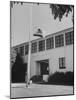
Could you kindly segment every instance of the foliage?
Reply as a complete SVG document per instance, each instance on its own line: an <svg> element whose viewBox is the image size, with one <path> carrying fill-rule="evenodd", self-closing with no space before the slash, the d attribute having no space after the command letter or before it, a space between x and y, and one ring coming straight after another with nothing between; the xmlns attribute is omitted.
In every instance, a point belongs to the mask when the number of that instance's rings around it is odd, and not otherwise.
<svg viewBox="0 0 76 100"><path fill-rule="evenodd" d="M30 80L32 80L32 82L42 82L43 78L42 75L36 75L32 76Z"/></svg>
<svg viewBox="0 0 76 100"><path fill-rule="evenodd" d="M50 83L54 84L58 84L69 85L73 85L74 83L74 73L72 72L65 72L67 73L59 72L55 72L54 74L50 75L48 79L48 83L52 84Z"/></svg>
<svg viewBox="0 0 76 100"><path fill-rule="evenodd" d="M25 81L25 77L26 69L27 65L26 68L24 63L23 65L23 61L20 55L21 54L17 54L15 63L13 64L11 73L12 75L11 74L12 80L12 82L24 82Z"/></svg>
<svg viewBox="0 0 76 100"><path fill-rule="evenodd" d="M60 22L61 20L65 14L66 17L68 17L68 14L74 10L74 6L72 5L66 5L54 4L50 4L50 8L52 9L52 14L54 15L54 19L59 18ZM74 15L72 16L74 17ZM73 19L74 19L75 18L73 18Z"/></svg>
<svg viewBox="0 0 76 100"><path fill-rule="evenodd" d="M52 9L52 14L54 15L54 19L59 18L60 22L61 20L65 14L66 17L68 17L68 14L73 11L74 13L73 9L74 11L74 6L73 5L69 5L55 4L50 4L50 8ZM18 4L24 5L23 4L23 2L11 1L11 8L13 8L13 5ZM72 20L73 22L74 20L74 15L73 13ZM39 3L36 4L39 6Z"/></svg>

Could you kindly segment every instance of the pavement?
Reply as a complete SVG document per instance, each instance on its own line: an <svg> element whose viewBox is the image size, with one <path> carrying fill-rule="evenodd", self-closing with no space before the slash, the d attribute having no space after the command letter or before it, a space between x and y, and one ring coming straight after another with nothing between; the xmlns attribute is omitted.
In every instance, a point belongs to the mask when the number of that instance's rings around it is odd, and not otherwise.
<svg viewBox="0 0 76 100"><path fill-rule="evenodd" d="M11 98L15 98L28 97L37 97L46 96L50 96L65 95L72 95L73 93L73 86L69 86L57 85L51 85L37 84L32 84L34 83L30 84L27 88L25 83L20 83L18 84L11 84Z"/></svg>

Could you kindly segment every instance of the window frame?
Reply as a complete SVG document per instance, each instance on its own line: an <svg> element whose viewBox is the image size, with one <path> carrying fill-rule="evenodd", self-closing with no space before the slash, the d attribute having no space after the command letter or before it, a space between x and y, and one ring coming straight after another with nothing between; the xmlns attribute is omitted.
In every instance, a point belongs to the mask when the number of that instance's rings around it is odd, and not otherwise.
<svg viewBox="0 0 76 100"><path fill-rule="evenodd" d="M65 35L65 44L68 45L74 44L74 31L69 31L71 32L66 32Z"/></svg>
<svg viewBox="0 0 76 100"><path fill-rule="evenodd" d="M65 57L61 57L60 59L59 57L59 69L65 69L66 68L65 63Z"/></svg>
<svg viewBox="0 0 76 100"><path fill-rule="evenodd" d="M40 51L44 51L45 49L45 40L40 40L38 43L38 49L39 53Z"/></svg>
<svg viewBox="0 0 76 100"><path fill-rule="evenodd" d="M20 50L20 55L23 56L24 56L24 46L20 46L19 49L20 49L19 52Z"/></svg>
<svg viewBox="0 0 76 100"><path fill-rule="evenodd" d="M25 47L25 55L28 55L29 49L29 44L26 44Z"/></svg>
<svg viewBox="0 0 76 100"><path fill-rule="evenodd" d="M47 38L46 41L46 50L51 49L55 48L54 47L54 37L49 37L51 38Z"/></svg>
<svg viewBox="0 0 76 100"><path fill-rule="evenodd" d="M36 53L37 51L37 42L33 42L31 45L31 53Z"/></svg>
<svg viewBox="0 0 76 100"><path fill-rule="evenodd" d="M64 34L59 34L61 35L56 35L55 38L55 46L56 48L64 46Z"/></svg>
<svg viewBox="0 0 76 100"><path fill-rule="evenodd" d="M18 48L15 48L16 53L18 53Z"/></svg>

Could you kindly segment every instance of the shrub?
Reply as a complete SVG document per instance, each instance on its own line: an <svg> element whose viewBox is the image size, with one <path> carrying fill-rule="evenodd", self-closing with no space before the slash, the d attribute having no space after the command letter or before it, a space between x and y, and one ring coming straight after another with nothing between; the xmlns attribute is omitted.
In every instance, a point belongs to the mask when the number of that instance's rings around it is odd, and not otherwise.
<svg viewBox="0 0 76 100"><path fill-rule="evenodd" d="M32 76L30 80L32 80L32 82L41 82L43 79L42 75L36 75Z"/></svg>
<svg viewBox="0 0 76 100"><path fill-rule="evenodd" d="M72 72L66 72L65 75L65 79L66 77L65 82L65 83L70 85L74 85L74 73Z"/></svg>
<svg viewBox="0 0 76 100"><path fill-rule="evenodd" d="M59 72L55 72L54 74L50 75L48 79L48 83L60 84L69 85L73 85L74 83L74 73L72 72L65 72L67 73Z"/></svg>
<svg viewBox="0 0 76 100"><path fill-rule="evenodd" d="M58 73L60 72L55 72L55 73L49 76L48 81L50 83L56 82L57 84L58 82L61 83L63 81L64 77L64 73L62 72Z"/></svg>

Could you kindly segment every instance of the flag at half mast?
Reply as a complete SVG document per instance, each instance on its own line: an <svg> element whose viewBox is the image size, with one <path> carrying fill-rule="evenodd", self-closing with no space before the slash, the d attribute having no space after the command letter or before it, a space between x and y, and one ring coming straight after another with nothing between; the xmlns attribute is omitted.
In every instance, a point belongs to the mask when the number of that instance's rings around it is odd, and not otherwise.
<svg viewBox="0 0 76 100"><path fill-rule="evenodd" d="M39 28L38 28L36 33L32 35L35 35L33 36L43 37L43 34L41 33L43 33L41 29Z"/></svg>

